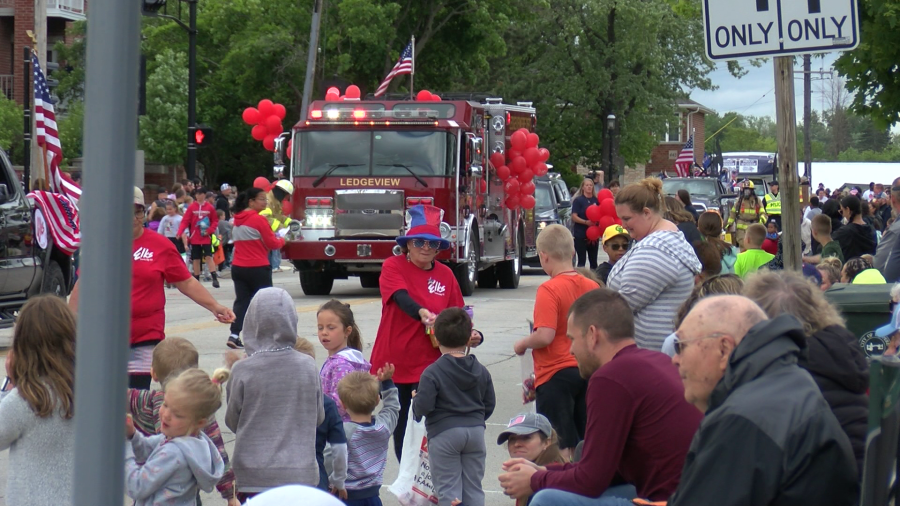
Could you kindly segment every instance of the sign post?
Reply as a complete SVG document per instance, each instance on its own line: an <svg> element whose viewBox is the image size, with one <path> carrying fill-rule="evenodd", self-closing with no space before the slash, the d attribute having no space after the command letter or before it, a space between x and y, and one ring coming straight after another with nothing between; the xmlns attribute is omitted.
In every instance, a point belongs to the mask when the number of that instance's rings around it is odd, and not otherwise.
<svg viewBox="0 0 900 506"><path fill-rule="evenodd" d="M800 207L796 139L796 118L793 63L794 55L853 50L859 45L859 20L857 0L703 0L703 11L706 55L712 61L721 61L774 56L777 134L778 150L776 175L781 185L782 221L783 230L782 249L784 265L787 269L798 270L802 267L800 239L801 211Z"/></svg>

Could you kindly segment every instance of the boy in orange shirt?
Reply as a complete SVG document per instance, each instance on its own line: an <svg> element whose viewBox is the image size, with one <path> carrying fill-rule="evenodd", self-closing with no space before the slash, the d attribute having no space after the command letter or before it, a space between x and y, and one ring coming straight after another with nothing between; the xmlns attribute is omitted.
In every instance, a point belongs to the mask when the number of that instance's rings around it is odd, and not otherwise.
<svg viewBox="0 0 900 506"><path fill-rule="evenodd" d="M570 306L583 294L599 288L598 284L577 273L572 266L572 259L575 253L573 237L567 228L561 225L551 225L544 229L537 238L537 248L542 268L552 278L538 287L534 308L534 330L532 334L516 342L514 348L516 354L521 355L528 349L533 349L536 393L536 411L548 418L558 433L560 451L566 458L570 458L578 442L584 438L586 419L585 397L587 382L580 375L577 362L570 352L570 342L567 336L567 322Z"/></svg>

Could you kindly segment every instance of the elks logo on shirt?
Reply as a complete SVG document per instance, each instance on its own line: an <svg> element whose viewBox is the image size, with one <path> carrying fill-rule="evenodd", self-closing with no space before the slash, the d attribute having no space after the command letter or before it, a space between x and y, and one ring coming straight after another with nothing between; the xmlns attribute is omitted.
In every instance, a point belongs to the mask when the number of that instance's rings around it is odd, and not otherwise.
<svg viewBox="0 0 900 506"><path fill-rule="evenodd" d="M140 247L134 252L133 257L133 261L141 261L152 262L153 258L153 252L149 248L145 247Z"/></svg>
<svg viewBox="0 0 900 506"><path fill-rule="evenodd" d="M433 279L434 278L429 278L428 283L428 289L430 294L435 294L443 296L446 291L446 286L442 284L438 281Z"/></svg>

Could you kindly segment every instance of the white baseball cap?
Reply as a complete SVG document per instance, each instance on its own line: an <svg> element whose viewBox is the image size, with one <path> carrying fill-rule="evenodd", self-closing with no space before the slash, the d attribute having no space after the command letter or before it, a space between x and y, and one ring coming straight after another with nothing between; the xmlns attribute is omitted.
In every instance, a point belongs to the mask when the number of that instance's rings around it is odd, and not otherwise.
<svg viewBox="0 0 900 506"><path fill-rule="evenodd" d="M223 183L220 188L220 191L224 191L229 189L231 188L229 184L227 183Z"/></svg>
<svg viewBox="0 0 900 506"><path fill-rule="evenodd" d="M143 207L146 207L144 199L144 194L142 190L138 187L134 187L134 205L139 205Z"/></svg>

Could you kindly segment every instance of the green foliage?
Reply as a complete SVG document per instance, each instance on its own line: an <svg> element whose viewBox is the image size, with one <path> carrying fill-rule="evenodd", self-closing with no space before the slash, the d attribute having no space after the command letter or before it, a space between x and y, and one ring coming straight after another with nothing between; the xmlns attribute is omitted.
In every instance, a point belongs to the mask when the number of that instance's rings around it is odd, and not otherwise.
<svg viewBox="0 0 900 506"><path fill-rule="evenodd" d="M147 87L147 115L140 118L140 145L145 151L146 160L167 164L182 163L185 157L187 133L187 99L188 83L187 58L185 54L168 49L156 56L152 73L148 69Z"/></svg>
<svg viewBox="0 0 900 506"><path fill-rule="evenodd" d="M75 21L69 29L69 34L73 39L72 45L66 45L64 41L57 42L54 46L54 50L58 53L59 62L65 62L65 66L61 66L58 70L54 71L52 77L58 80L59 84L55 91L56 96L61 100L56 109L63 114L68 112L68 104L76 104L83 101L85 76L86 26L86 21Z"/></svg>
<svg viewBox="0 0 900 506"><path fill-rule="evenodd" d="M64 159L64 163L71 159L81 157L83 152L84 101L75 101L70 103L66 114L58 117L58 124L60 140L63 148Z"/></svg>
<svg viewBox="0 0 900 506"><path fill-rule="evenodd" d="M0 95L0 147L8 153L15 164L22 159L23 151L23 108L14 101L6 98L4 95Z"/></svg>

